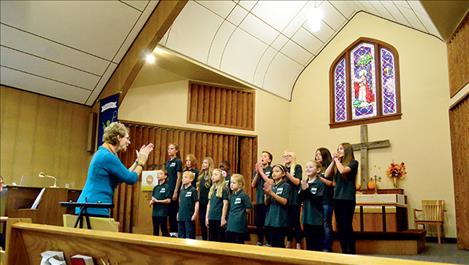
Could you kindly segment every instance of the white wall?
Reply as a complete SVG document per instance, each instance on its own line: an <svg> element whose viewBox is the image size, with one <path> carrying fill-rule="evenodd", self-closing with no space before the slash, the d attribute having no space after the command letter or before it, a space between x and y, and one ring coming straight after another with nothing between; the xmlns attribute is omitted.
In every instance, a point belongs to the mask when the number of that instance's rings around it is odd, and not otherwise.
<svg viewBox="0 0 469 265"><path fill-rule="evenodd" d="M453 181L451 159L448 107L449 91L446 47L445 43L434 37L376 17L365 13L360 13L349 23L304 71L295 85L291 109L289 132L289 145L297 152L298 160L302 163L311 158L316 147L324 146L334 151L340 142L358 143L360 139L360 126L329 129L329 69L336 57L349 45L360 37L368 37L380 40L393 45L399 53L402 120L368 124L368 133L369 141L389 139L391 143L391 148L373 150L369 151L370 175L382 176L382 182L377 184L382 188L392 188L392 181L383 175L390 161L407 163L408 178L400 182L400 187L404 188L409 204L409 226L413 227L412 207L420 207L421 199L445 199L447 206L447 215L446 236L456 237ZM356 151L355 155L358 161L361 154Z"/></svg>

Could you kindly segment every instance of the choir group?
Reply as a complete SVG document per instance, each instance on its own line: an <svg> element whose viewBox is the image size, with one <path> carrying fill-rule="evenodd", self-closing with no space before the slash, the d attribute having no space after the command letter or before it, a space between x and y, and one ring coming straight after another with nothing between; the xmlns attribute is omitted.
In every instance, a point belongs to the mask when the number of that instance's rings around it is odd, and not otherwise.
<svg viewBox="0 0 469 265"><path fill-rule="evenodd" d="M255 166L251 186L254 190L252 200L245 191L246 187L245 178L239 174L231 174L229 162L223 160L217 168L210 156L203 158L199 171L194 154L188 154L183 162L180 158L177 144L170 144L167 149L169 157L163 170L157 170L158 185L154 187L151 200L154 235L158 235L161 229L161 235L195 239L195 220L199 220L203 240L238 243L242 244L249 239L247 214L253 207L258 246L291 247L291 243L295 238L296 248L301 248L301 243L304 237L307 250L332 251L332 212L336 214L337 234L343 253L355 254L355 243L353 236L352 220L355 207L355 182L359 163L354 159L352 147L349 143L341 143L333 156L326 147L317 149L313 160L306 162L304 169L296 162L295 153L286 151L282 156L282 164L271 165L274 156L268 151L262 151L259 161Z"/></svg>

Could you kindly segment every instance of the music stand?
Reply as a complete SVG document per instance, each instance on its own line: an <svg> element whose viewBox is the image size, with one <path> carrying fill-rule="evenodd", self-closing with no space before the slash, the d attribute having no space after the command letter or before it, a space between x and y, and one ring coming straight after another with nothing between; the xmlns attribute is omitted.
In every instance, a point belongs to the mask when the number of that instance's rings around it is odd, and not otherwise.
<svg viewBox="0 0 469 265"><path fill-rule="evenodd" d="M83 228L83 217L85 217L88 229L91 229L91 226L89 217L87 209L90 208L106 208L110 209L114 207L113 203L92 203L86 202L82 203L74 202L59 202L60 205L67 208L75 208L79 207L80 209L79 215L75 223L74 228L76 228L79 224L79 228Z"/></svg>

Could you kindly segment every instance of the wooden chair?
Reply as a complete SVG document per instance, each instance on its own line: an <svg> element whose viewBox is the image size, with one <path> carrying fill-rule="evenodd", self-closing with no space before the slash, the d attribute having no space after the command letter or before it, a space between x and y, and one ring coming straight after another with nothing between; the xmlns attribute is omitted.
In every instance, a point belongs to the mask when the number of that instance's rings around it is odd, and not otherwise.
<svg viewBox="0 0 469 265"><path fill-rule="evenodd" d="M435 225L437 230L438 244L441 244L441 238L444 238L444 233L443 229L444 221L444 211L445 213L444 204L444 200L422 200L422 209L414 209L414 218L415 228L418 228L418 225L422 225L425 230L427 225Z"/></svg>

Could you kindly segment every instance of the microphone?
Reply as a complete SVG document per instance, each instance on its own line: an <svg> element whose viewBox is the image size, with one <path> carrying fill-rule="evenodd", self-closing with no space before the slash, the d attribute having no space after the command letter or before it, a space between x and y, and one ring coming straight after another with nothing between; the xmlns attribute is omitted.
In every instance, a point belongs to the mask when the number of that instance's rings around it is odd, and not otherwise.
<svg viewBox="0 0 469 265"><path fill-rule="evenodd" d="M54 185L49 187L55 187L53 188L57 187L56 185L56 181L57 181L56 177L45 174L47 173L41 172L38 175L38 177L43 178L50 178L54 179Z"/></svg>

